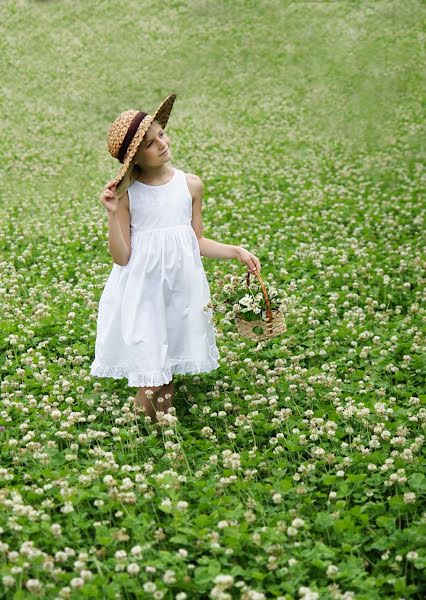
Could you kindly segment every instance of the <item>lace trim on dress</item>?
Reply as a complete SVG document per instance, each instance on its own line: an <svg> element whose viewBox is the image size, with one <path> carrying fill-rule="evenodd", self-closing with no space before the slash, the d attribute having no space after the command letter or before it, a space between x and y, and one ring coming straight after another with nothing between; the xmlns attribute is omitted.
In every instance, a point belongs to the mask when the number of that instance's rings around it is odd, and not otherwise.
<svg viewBox="0 0 426 600"><path fill-rule="evenodd" d="M172 379L172 374L197 374L212 371L220 366L218 361L219 355L218 349L213 346L211 348L211 358L206 361L182 361L173 365L169 368L149 373L139 373L131 372L125 367L121 367L103 366L100 362L94 363L91 369L91 375L101 377L111 377L115 379L127 378L129 387L144 387L155 386L155 387L169 383Z"/></svg>

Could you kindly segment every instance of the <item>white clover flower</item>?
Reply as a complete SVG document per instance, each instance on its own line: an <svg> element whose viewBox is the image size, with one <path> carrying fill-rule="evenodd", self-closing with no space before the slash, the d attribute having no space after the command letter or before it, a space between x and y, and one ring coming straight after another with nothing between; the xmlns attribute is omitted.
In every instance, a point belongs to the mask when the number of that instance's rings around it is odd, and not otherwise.
<svg viewBox="0 0 426 600"><path fill-rule="evenodd" d="M292 523L292 527L297 527L295 528L302 527L305 525L305 521L303 519L296 517L298 518L293 519Z"/></svg>
<svg viewBox="0 0 426 600"><path fill-rule="evenodd" d="M146 582L143 586L143 590L148 593L152 593L156 591L156 585L154 582L148 581L150 582Z"/></svg>
<svg viewBox="0 0 426 600"><path fill-rule="evenodd" d="M214 581L214 583L222 587L222 588L226 588L232 586L234 582L234 580L233 576L229 575L224 575L220 574L215 577L213 581Z"/></svg>
<svg viewBox="0 0 426 600"><path fill-rule="evenodd" d="M56 523L53 523L50 528L53 535L56 536L60 536L62 533L62 529L60 524Z"/></svg>
<svg viewBox="0 0 426 600"><path fill-rule="evenodd" d="M176 581L175 572L172 570L166 570L166 571L163 576L163 580L166 584L170 585L176 583Z"/></svg>
<svg viewBox="0 0 426 600"><path fill-rule="evenodd" d="M313 592L310 588L305 586L301 586L298 591L299 596L305 600L318 600L319 596L318 592Z"/></svg>
<svg viewBox="0 0 426 600"><path fill-rule="evenodd" d="M2 581L3 585L7 588L16 586L15 585L15 578L10 575L5 575L2 577Z"/></svg>
<svg viewBox="0 0 426 600"><path fill-rule="evenodd" d="M333 565L329 565L327 569L326 573L328 577L334 577L337 573L339 570L339 568L337 566Z"/></svg>
<svg viewBox="0 0 426 600"><path fill-rule="evenodd" d="M73 512L74 510L73 504L70 502L65 502L61 509L60 509L62 513L67 514Z"/></svg>
<svg viewBox="0 0 426 600"><path fill-rule="evenodd" d="M161 506L163 508L171 508L172 506L172 502L170 498L168 497L162 500L160 507Z"/></svg>
<svg viewBox="0 0 426 600"><path fill-rule="evenodd" d="M39 592L42 588L42 583L37 579L28 579L25 584L25 587L31 592Z"/></svg>
<svg viewBox="0 0 426 600"><path fill-rule="evenodd" d="M140 571L140 568L138 564L134 563L130 563L127 567L127 572L131 575L138 575Z"/></svg>
<svg viewBox="0 0 426 600"><path fill-rule="evenodd" d="M408 504L415 503L416 499L416 494L413 492L405 492L403 498L404 503Z"/></svg>
<svg viewBox="0 0 426 600"><path fill-rule="evenodd" d="M250 295L246 294L239 300L239 304L243 305L244 306L248 306L250 305L252 301L252 297Z"/></svg>

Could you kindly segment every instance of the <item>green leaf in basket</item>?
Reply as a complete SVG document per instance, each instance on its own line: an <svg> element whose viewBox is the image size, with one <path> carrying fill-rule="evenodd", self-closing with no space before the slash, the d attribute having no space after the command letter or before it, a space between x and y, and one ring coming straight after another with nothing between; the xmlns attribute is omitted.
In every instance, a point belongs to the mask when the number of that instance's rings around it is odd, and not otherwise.
<svg viewBox="0 0 426 600"><path fill-rule="evenodd" d="M257 334L263 334L264 332L263 328L259 326L256 326L252 328L252 331Z"/></svg>
<svg viewBox="0 0 426 600"><path fill-rule="evenodd" d="M259 315L249 312L245 313L242 313L241 316L244 320L249 322L259 320Z"/></svg>

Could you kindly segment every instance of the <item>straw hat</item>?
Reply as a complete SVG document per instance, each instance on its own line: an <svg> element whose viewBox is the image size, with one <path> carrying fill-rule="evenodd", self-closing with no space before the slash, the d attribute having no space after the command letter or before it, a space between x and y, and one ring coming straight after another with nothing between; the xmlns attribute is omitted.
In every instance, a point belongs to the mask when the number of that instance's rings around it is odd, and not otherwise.
<svg viewBox="0 0 426 600"><path fill-rule="evenodd" d="M131 110L127 110L121 113L116 119L109 130L108 137L108 149L111 155L119 160L123 165L118 174L113 180L117 184L121 181L129 167L130 163L152 122L156 119L164 129L168 120L176 97L175 93L171 94L162 102L153 115L141 111Z"/></svg>

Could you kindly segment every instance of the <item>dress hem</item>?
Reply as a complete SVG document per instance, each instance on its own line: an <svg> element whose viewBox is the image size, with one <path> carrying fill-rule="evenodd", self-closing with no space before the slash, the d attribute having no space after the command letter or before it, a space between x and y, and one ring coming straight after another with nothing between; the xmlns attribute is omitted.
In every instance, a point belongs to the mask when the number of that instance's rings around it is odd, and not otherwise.
<svg viewBox="0 0 426 600"><path fill-rule="evenodd" d="M218 352L213 352L212 359L205 361L196 361L188 360L175 363L171 367L149 373L138 373L130 372L128 368L121 366L110 366L104 365L98 360L91 365L90 371L92 376L99 377L110 377L116 379L128 378L129 387L146 387L163 385L169 383L172 379L173 374L197 374L211 371L220 367L218 360L219 356Z"/></svg>

